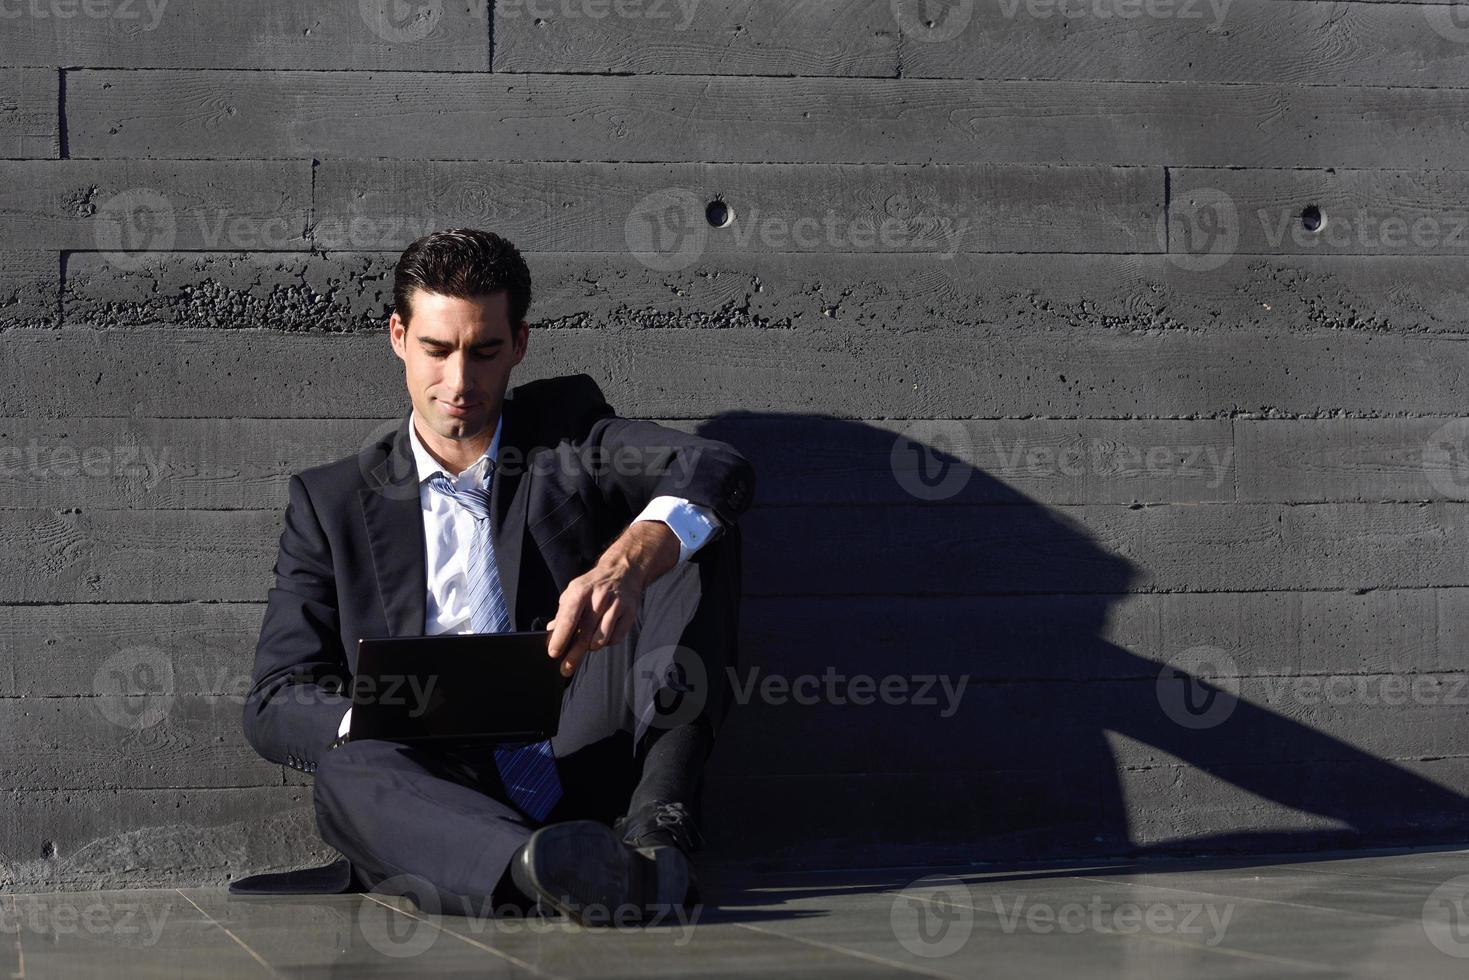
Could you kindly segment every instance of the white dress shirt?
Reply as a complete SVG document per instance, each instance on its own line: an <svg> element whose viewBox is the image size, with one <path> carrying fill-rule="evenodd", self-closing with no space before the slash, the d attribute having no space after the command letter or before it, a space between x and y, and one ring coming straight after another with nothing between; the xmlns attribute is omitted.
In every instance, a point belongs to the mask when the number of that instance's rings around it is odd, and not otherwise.
<svg viewBox="0 0 1469 980"><path fill-rule="evenodd" d="M483 486L491 463L498 458L503 416L485 453L459 474L451 474L429 453L418 434L416 410L410 416L410 442L416 466L424 528L426 576L425 634L471 633L471 611L467 603L467 543L475 532L475 519L467 509L444 494L432 490L427 481L442 471L458 490ZM712 538L720 523L711 510L681 497L655 496L633 521L655 520L665 523L679 539L681 564ZM338 735L345 735L350 727L350 707L340 724Z"/></svg>

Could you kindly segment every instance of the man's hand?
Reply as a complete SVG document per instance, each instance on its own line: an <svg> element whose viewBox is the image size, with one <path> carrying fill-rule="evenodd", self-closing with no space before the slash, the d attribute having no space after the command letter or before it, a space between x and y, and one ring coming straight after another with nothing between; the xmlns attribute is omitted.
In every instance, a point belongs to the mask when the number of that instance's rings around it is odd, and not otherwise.
<svg viewBox="0 0 1469 980"><path fill-rule="evenodd" d="M560 597L556 616L549 625L548 653L553 658L562 658L561 674L570 677L587 652L623 641L634 622L641 596L646 587L679 562L680 540L667 525L659 521L635 521L603 554L593 569L571 581Z"/></svg>

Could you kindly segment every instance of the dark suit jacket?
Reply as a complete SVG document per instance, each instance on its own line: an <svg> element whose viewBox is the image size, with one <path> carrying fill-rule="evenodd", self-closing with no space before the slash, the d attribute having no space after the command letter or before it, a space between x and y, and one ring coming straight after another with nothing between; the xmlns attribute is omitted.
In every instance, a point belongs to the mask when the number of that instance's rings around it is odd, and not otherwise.
<svg viewBox="0 0 1469 980"><path fill-rule="evenodd" d="M405 418L353 456L292 475L282 535L244 712L244 731L249 742L263 757L310 773L333 738L348 704L358 638L424 634L426 561L418 481ZM650 423L617 417L590 376L582 374L527 383L507 392L490 505L496 559L515 630L553 617L561 591L587 569L653 497L668 493L711 508L724 526L732 525L751 502L755 478L751 466L732 446Z"/></svg>

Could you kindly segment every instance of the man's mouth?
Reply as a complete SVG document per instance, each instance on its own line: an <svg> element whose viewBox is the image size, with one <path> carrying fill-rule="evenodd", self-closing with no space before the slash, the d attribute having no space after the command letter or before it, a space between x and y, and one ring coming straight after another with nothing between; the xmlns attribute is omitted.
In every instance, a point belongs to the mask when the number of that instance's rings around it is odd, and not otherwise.
<svg viewBox="0 0 1469 980"><path fill-rule="evenodd" d="M458 405L440 401L440 404L445 413L455 417L465 417L478 406L473 403Z"/></svg>

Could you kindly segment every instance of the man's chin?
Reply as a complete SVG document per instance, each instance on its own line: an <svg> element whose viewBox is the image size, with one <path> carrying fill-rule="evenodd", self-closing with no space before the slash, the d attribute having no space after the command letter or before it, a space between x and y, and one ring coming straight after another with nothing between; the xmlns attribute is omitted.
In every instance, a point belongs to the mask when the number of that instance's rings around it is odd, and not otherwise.
<svg viewBox="0 0 1469 980"><path fill-rule="evenodd" d="M443 438L462 439L472 438L484 432L488 425L488 414L482 409L477 409L468 415L462 416L453 415L437 409L434 414L434 428Z"/></svg>

